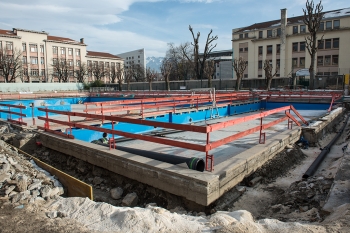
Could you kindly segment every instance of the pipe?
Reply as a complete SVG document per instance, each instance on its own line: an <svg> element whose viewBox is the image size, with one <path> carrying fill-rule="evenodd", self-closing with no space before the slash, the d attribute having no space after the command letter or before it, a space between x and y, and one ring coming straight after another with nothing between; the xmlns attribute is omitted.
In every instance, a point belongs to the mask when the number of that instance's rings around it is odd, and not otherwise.
<svg viewBox="0 0 350 233"><path fill-rule="evenodd" d="M306 179L314 174L317 170L319 166L329 152L334 143L335 143L342 134L347 124L350 114L349 114L346 119L343 126L337 134L327 146L322 149L322 151L315 160L304 174L302 177L302 178Z"/></svg>
<svg viewBox="0 0 350 233"><path fill-rule="evenodd" d="M190 158L172 155L165 154L161 153L143 150L125 147L119 146L117 146L116 150L119 150L139 155L145 157L173 164L177 164L186 163L189 169L196 170L202 172L204 171L205 164L203 159L201 158L196 158L194 157Z"/></svg>
<svg viewBox="0 0 350 233"><path fill-rule="evenodd" d="M125 147L121 146L117 146L116 149L119 150L126 152L131 153L145 157L172 164L177 165L177 164L186 163L189 169L196 170L202 172L204 171L205 165L204 161L202 158L198 158L194 157L190 158L172 155L144 150ZM108 147L109 147L109 144L105 144L97 142L94 143L97 144L102 145Z"/></svg>

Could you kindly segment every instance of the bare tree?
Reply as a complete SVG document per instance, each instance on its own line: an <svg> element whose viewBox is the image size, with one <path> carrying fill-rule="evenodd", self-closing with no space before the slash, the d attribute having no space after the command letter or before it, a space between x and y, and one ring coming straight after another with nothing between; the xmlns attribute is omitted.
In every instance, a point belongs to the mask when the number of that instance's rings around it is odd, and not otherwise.
<svg viewBox="0 0 350 233"><path fill-rule="evenodd" d="M208 79L208 87L211 88L212 86L212 78L214 74L215 64L213 60L209 60L207 61L206 61L204 69L204 74L206 79Z"/></svg>
<svg viewBox="0 0 350 233"><path fill-rule="evenodd" d="M133 70L130 66L128 67L123 69L124 77L127 84L127 90L130 91L130 83L133 77Z"/></svg>
<svg viewBox="0 0 350 233"><path fill-rule="evenodd" d="M321 5L321 1L315 6L313 0L310 2L307 0L306 3L306 9L303 9L304 15L303 21L308 28L309 32L309 36L305 37L306 47L311 57L311 63L309 68L310 76L310 84L309 88L312 90L314 89L315 71L315 60L318 48L318 41L317 36L321 21L323 18L324 13L322 12L323 10L323 6ZM322 35L321 40L322 42L323 36L323 35Z"/></svg>
<svg viewBox="0 0 350 233"><path fill-rule="evenodd" d="M243 76L244 72L246 69L248 64L243 57L242 57L237 58L239 59L235 58L232 64L236 74L237 79L236 80L236 85L235 90L238 91L240 89L241 83Z"/></svg>
<svg viewBox="0 0 350 233"><path fill-rule="evenodd" d="M145 79L145 73L144 68L139 65L134 65L131 67L132 71L133 77L136 81L137 82L143 82Z"/></svg>
<svg viewBox="0 0 350 233"><path fill-rule="evenodd" d="M146 70L146 79L149 84L149 91L152 91L152 83L155 78L157 74L155 70L148 67Z"/></svg>
<svg viewBox="0 0 350 233"><path fill-rule="evenodd" d="M22 53L23 52L18 49L11 50L4 46L3 48L0 48L0 71L2 71L2 76L4 77L4 81L7 83L12 82L16 82L17 77L18 78L22 78L23 77L23 73L22 68L23 68L22 61Z"/></svg>
<svg viewBox="0 0 350 233"><path fill-rule="evenodd" d="M118 81L118 85L119 91L122 91L122 85L124 77L124 68L119 65L121 64L118 64L117 68L116 66L116 78Z"/></svg>
<svg viewBox="0 0 350 233"><path fill-rule="evenodd" d="M274 73L272 73L273 69L272 65L269 60L266 59L264 62L263 68L265 72L265 77L266 89L269 90L270 90L272 79L277 75L279 67L277 65Z"/></svg>
<svg viewBox="0 0 350 233"><path fill-rule="evenodd" d="M53 58L52 67L52 74L53 78L57 78L58 82L63 82L65 83L69 81L70 71L70 67L68 62L67 59L57 57L59 58Z"/></svg>
<svg viewBox="0 0 350 233"><path fill-rule="evenodd" d="M85 79L85 78L88 74L88 69L86 63L82 63L80 62L78 66L77 64L77 68L76 66L74 72L74 77L76 78L79 83L84 83Z"/></svg>
<svg viewBox="0 0 350 233"><path fill-rule="evenodd" d="M172 70L173 63L172 63L170 59L164 58L161 65L160 69L161 69L162 76L164 77L166 88L166 90L170 91L170 82L169 78L171 74Z"/></svg>
<svg viewBox="0 0 350 233"><path fill-rule="evenodd" d="M191 43L191 44L193 48L193 57L190 57L184 53L189 62L194 61L191 63L194 71L195 75L198 80L202 80L204 76L204 71L205 63L208 57L208 56L211 52L216 46L216 43L215 45L211 44L216 40L218 39L218 36L212 36L212 30L208 33L204 48L203 55L199 56L199 44L200 32L197 32L197 33L196 37L194 34L193 29L189 24L189 29L192 35L193 39L193 43Z"/></svg>
<svg viewBox="0 0 350 233"><path fill-rule="evenodd" d="M90 68L92 73L92 74L95 78L95 80L102 80L103 76L104 78L106 74L106 70L104 69L104 65L103 65L100 63L96 61L95 60Z"/></svg>

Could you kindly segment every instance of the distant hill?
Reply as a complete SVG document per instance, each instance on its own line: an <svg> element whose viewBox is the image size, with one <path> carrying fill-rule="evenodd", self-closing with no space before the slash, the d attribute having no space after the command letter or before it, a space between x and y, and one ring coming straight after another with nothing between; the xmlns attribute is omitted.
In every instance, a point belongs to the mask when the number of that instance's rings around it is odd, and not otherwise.
<svg viewBox="0 0 350 233"><path fill-rule="evenodd" d="M165 57L147 57L146 60L146 65L147 69L149 67L152 69L157 70L155 71L160 72L160 69L161 63L164 58Z"/></svg>

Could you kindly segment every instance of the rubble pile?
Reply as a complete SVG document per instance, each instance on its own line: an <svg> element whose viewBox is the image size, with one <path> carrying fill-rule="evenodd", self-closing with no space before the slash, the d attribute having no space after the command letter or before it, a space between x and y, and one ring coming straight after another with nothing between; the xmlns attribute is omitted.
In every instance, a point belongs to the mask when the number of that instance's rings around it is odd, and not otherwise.
<svg viewBox="0 0 350 233"><path fill-rule="evenodd" d="M23 208L23 205L30 203L34 203L37 201L45 201L56 198L64 193L64 190L61 184L48 173L36 166L34 162L22 154L18 153L17 149L8 146L4 141L0 140L0 198L4 204L5 203Z"/></svg>

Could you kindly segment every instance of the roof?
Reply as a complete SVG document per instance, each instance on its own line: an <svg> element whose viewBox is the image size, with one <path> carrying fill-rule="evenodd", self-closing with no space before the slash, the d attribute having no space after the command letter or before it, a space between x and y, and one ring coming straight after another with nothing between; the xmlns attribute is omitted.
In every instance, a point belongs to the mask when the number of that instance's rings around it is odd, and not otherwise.
<svg viewBox="0 0 350 233"><path fill-rule="evenodd" d="M279 26L281 22L281 18L277 20L269 21L266 22L256 23L252 25L245 27L241 28L238 30L233 33L239 33L247 31L255 30L256 29L260 29ZM350 8L345 8L341 9L324 12L324 15L323 19L334 18L339 17L350 16ZM287 19L287 24L303 23L304 14L300 16L292 17Z"/></svg>
<svg viewBox="0 0 350 233"><path fill-rule="evenodd" d="M73 40L69 38L68 38L53 36L48 35L47 38L47 40L57 41L64 42L77 42Z"/></svg>
<svg viewBox="0 0 350 233"><path fill-rule="evenodd" d="M14 34L12 30L6 30L0 29L0 35L15 36L17 36L15 33Z"/></svg>
<svg viewBox="0 0 350 233"><path fill-rule="evenodd" d="M122 59L121 57L114 55L113 55L109 53L99 52L91 51L87 51L87 56L97 57L110 58L118 59Z"/></svg>

